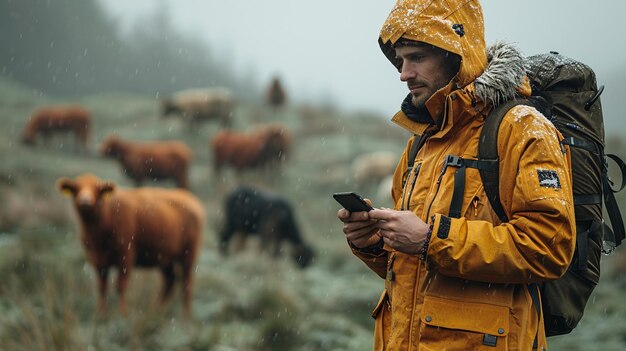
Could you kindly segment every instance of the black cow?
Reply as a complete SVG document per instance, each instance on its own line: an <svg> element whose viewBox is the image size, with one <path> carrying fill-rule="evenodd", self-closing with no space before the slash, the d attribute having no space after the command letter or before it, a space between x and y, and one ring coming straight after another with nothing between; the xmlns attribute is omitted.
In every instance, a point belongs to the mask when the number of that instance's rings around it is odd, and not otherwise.
<svg viewBox="0 0 626 351"><path fill-rule="evenodd" d="M225 218L225 224L220 236L220 242L224 253L228 255L230 242L237 232L245 237L253 235L259 235L264 250L269 250L274 257L278 256L282 242L289 242L292 247L292 257L300 267L304 268L310 264L314 256L313 250L308 244L304 242L296 223L292 207L284 197L247 186L240 186L227 195L224 202Z"/></svg>

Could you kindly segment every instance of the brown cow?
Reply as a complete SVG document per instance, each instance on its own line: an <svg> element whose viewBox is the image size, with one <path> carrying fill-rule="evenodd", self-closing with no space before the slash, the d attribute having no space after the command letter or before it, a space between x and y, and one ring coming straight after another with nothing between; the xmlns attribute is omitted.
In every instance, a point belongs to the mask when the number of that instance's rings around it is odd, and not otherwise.
<svg viewBox="0 0 626 351"><path fill-rule="evenodd" d="M245 169L258 168L269 164L276 161L281 161L285 159L291 142L291 137L284 127L277 124L268 124L259 126L250 132L246 133L229 130L222 130L216 134L211 141L211 145L213 152L214 169L216 174L220 173L222 166L229 165L236 169L237 173Z"/></svg>
<svg viewBox="0 0 626 351"><path fill-rule="evenodd" d="M283 88L279 78L275 77L272 81L267 90L265 98L268 105L275 111L279 108L285 105L287 99L285 91Z"/></svg>
<svg viewBox="0 0 626 351"><path fill-rule="evenodd" d="M102 155L117 158L121 164L126 175L135 181L136 185L139 187L145 178L154 180L158 179L173 178L179 187L184 188L188 188L188 168L192 159L192 150L181 141L133 142L124 140L114 135L109 135L102 143L100 151Z"/></svg>
<svg viewBox="0 0 626 351"><path fill-rule="evenodd" d="M165 303L171 295L173 286L177 277L177 268L182 274L185 316L190 316L191 308L190 302L195 264L200 245L204 220L204 209L199 200L186 190L155 188L121 189L113 183L104 181L92 174L83 174L75 179L61 178L57 181L58 189L71 196L80 222L80 239L86 252L87 260L94 267L98 277L99 309L103 313L106 309L107 276L110 268L116 267L118 271L117 288L119 296L118 308L123 314L127 311L125 293L133 267L155 267L161 270L164 280L160 302Z"/></svg>
<svg viewBox="0 0 626 351"><path fill-rule="evenodd" d="M37 136L47 139L52 133L67 132L72 132L83 147L86 146L89 132L91 113L83 107L76 105L64 105L60 106L49 106L43 107L35 111L29 118L22 135L22 143L34 146Z"/></svg>

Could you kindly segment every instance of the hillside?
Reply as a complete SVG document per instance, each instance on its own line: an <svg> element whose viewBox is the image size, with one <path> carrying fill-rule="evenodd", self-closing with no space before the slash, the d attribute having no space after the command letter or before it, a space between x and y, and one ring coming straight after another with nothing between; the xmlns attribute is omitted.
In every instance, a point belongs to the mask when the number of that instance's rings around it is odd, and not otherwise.
<svg viewBox="0 0 626 351"><path fill-rule="evenodd" d="M268 350L368 350L372 348L373 321L370 314L383 286L382 281L350 254L335 214L339 206L330 198L333 192L355 190L374 199L376 205L389 205L374 196L377 184L355 187L349 171L350 161L362 153L377 150L400 152L408 135L383 118L308 106L290 106L274 114L264 106L238 105L235 115L235 129L246 130L258 123L281 122L294 135L292 149L278 174L249 171L238 178L232 171L219 178L213 176L208 141L219 128L210 122L191 132L177 119L159 119L158 102L154 97L121 94L91 95L71 101L51 99L11 81L0 79L0 113L3 123L0 135L0 278L0 350ZM87 171L124 186L133 185L114 160L101 158L97 152L100 141L110 133L137 140L181 139L195 151L191 173L191 190L204 203L207 217L193 299L194 319L189 322L183 321L181 298L178 287L170 305L163 312L155 308L161 279L154 271L138 270L132 274L128 299L130 311L125 318L117 312L113 283L109 291L109 313L105 316L95 316L95 278L78 241L76 221L70 201L55 189L55 180L63 176L73 177ZM317 255L311 267L301 270L285 254L276 260L257 252L254 241L239 255L224 256L219 253L216 237L222 223L222 201L226 193L238 183L253 184L283 195L291 202L304 237L315 249ZM617 253L604 259L604 274L580 327L568 336L554 339L551 346L555 349L581 350L585 349L622 350L626 345L626 327L622 322L626 307L621 298L621 291L626 286L624 249L620 248ZM71 138L57 137L45 145L26 147L18 141L28 115L39 105L77 101L94 113L94 130L86 152L78 149ZM164 182L157 185L171 187L172 183Z"/></svg>

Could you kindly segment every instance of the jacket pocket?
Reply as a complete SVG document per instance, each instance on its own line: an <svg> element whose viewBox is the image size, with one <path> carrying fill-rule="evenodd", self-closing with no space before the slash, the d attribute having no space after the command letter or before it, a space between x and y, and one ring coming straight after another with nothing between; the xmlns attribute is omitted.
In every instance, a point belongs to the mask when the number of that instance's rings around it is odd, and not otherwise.
<svg viewBox="0 0 626 351"><path fill-rule="evenodd" d="M374 351L384 351L388 340L390 320L390 312L389 306L388 295L387 290L384 290L375 308L372 313L372 316L375 320Z"/></svg>
<svg viewBox="0 0 626 351"><path fill-rule="evenodd" d="M384 290L381 295L378 302L371 315L373 319L377 319L379 315L382 311L382 309L388 305L388 297L387 290Z"/></svg>
<svg viewBox="0 0 626 351"><path fill-rule="evenodd" d="M510 315L508 307L476 302L459 301L426 295L424 301L421 318L420 343L420 350L444 350L449 351L460 350L507 350L508 336L510 325Z"/></svg>

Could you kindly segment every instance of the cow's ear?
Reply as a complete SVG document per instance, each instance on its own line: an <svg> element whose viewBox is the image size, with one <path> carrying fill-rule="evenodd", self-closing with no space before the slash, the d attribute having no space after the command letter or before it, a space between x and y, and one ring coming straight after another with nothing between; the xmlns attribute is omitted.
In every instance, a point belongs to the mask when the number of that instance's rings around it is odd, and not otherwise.
<svg viewBox="0 0 626 351"><path fill-rule="evenodd" d="M56 183L57 183L57 187L60 192L68 196L74 196L76 193L77 188L76 183L72 180L68 178L62 177L64 178L59 178Z"/></svg>
<svg viewBox="0 0 626 351"><path fill-rule="evenodd" d="M99 184L99 190L101 195L106 196L112 194L116 187L116 184L112 182L101 182L103 183Z"/></svg>

